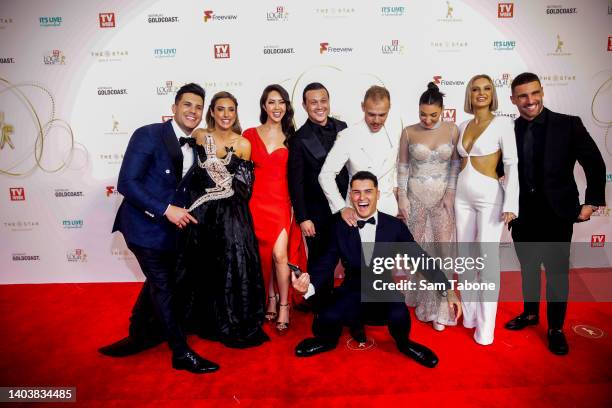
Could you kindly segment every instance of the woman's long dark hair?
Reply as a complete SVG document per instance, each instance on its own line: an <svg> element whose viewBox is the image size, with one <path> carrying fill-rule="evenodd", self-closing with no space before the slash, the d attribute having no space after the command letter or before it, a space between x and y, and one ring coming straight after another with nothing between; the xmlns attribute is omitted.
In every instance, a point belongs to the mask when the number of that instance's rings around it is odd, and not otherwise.
<svg viewBox="0 0 612 408"><path fill-rule="evenodd" d="M295 127L293 122L294 116L294 111L287 91L279 84L271 84L264 89L260 100L260 121L263 125L268 119L268 115L264 107L269 94L274 91L278 92L284 101L285 102L286 110L285 114L281 120L281 124L282 130L286 137L284 144L287 145L289 140L295 133Z"/></svg>

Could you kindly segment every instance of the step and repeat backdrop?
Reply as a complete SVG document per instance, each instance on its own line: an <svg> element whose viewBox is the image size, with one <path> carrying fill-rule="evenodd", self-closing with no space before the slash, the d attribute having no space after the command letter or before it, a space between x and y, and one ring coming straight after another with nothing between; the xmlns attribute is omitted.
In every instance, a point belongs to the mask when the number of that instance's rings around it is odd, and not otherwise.
<svg viewBox="0 0 612 408"><path fill-rule="evenodd" d="M207 90L207 102L216 91L227 90L237 96L242 128L258 125L260 93L267 84L280 83L289 90L296 113L297 127L307 118L301 106L301 91L308 82L320 81L330 89L332 114L352 124L361 119L360 101L371 84L385 85L390 91L392 108L387 127L398 137L403 126L418 122L418 98L432 80L447 94L443 119L459 123L469 117L463 110L465 85L473 74L486 73L493 77L500 101L498 114L515 118L518 113L510 101L510 82L518 73L528 70L539 74L545 90L545 105L556 111L579 115L595 140L608 164L612 163L609 129L612 119L612 3L606 0L529 0L501 2L491 0L365 1L329 0L185 1L114 1L24 0L0 2L0 283L132 281L143 277L121 234L111 234L111 225L122 198L115 187L125 148L133 131L142 125L169 119L175 91L185 82L198 82ZM609 266L604 245L612 236L609 208L601 208L590 222L575 226L574 241L586 243L583 251L572 256L574 266ZM580 190L585 190L582 169L575 169ZM517 267L511 253L505 261L505 269Z"/></svg>

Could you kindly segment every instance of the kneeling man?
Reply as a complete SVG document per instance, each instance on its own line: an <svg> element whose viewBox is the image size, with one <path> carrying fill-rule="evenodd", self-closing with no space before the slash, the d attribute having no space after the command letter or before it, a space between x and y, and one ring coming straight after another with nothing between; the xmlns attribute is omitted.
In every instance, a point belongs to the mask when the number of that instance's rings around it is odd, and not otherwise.
<svg viewBox="0 0 612 408"><path fill-rule="evenodd" d="M306 357L334 349L342 332L343 326L354 327L358 323L378 322L385 321L392 336L401 352L424 366L434 368L438 362L438 358L431 350L424 346L409 340L410 316L402 296L397 296L397 301L380 303L362 302L361 289L362 243L377 243L414 242L413 237L403 222L393 216L377 211L377 202L380 196L377 177L368 171L361 171L354 174L351 180L349 191L351 202L358 216L357 226L353 227L340 220L334 225L330 246L325 253L311 268L308 273L304 273L297 279L292 273L292 283L295 290L307 298L334 279L334 270L340 259L345 267L345 278L341 286L336 288L329 304L323 306L314 318L313 327L314 338L308 338L299 343L295 350L297 356ZM438 283L437 287L443 287L441 294L446 297L449 307L456 307L458 319L461 314L461 306L447 279L439 269L420 270L430 282ZM423 252L414 244L407 255L414 257L422 256Z"/></svg>

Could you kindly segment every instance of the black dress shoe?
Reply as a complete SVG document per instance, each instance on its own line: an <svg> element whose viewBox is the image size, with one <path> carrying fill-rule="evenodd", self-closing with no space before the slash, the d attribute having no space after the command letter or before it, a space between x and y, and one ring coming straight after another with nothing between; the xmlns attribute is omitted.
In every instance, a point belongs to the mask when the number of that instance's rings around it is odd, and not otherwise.
<svg viewBox="0 0 612 408"><path fill-rule="evenodd" d="M332 350L336 348L336 343L334 342L324 340L317 338L306 338L297 345L295 349L295 355L299 357L308 357L324 352Z"/></svg>
<svg viewBox="0 0 612 408"><path fill-rule="evenodd" d="M358 327L350 328L350 333L355 342L360 343L365 343L367 342L367 338L365 332L365 328L364 326L360 326Z"/></svg>
<svg viewBox="0 0 612 408"><path fill-rule="evenodd" d="M185 370L197 374L210 373L219 370L219 365L213 362L207 360L203 358L193 351L191 350L182 355L174 355L172 359L172 368L179 370Z"/></svg>
<svg viewBox="0 0 612 408"><path fill-rule="evenodd" d="M526 313L521 313L520 315L511 320L506 323L505 328L509 330L521 330L528 326L535 325L539 324L539 317L536 315L532 315L531 319Z"/></svg>
<svg viewBox="0 0 612 408"><path fill-rule="evenodd" d="M409 340L398 345L398 349L404 354L409 357L413 359L418 363L426 367L430 368L434 368L438 363L438 358L434 352L428 348L420 344L419 344Z"/></svg>
<svg viewBox="0 0 612 408"><path fill-rule="evenodd" d="M549 329L548 334L549 350L553 353L557 355L566 355L569 351L569 347L566 339L564 334L561 330L557 329Z"/></svg>
<svg viewBox="0 0 612 408"><path fill-rule="evenodd" d="M128 336L116 342L98 349L99 352L104 355L114 357L124 357L133 355L156 346L162 343L163 339L154 340L140 341Z"/></svg>

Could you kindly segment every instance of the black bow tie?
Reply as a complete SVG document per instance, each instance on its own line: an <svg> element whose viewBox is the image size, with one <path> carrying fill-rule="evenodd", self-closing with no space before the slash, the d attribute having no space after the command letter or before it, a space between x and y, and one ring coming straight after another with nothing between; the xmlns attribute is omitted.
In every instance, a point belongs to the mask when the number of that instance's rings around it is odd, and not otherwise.
<svg viewBox="0 0 612 408"><path fill-rule="evenodd" d="M179 143L181 147L185 145L186 144L193 148L196 144L196 139L192 137L181 137L183 136L179 137Z"/></svg>
<svg viewBox="0 0 612 408"><path fill-rule="evenodd" d="M376 221L374 217L370 217L369 219L365 220L358 220L357 223L358 228L360 229L364 227L366 223L371 223L369 224L375 225L376 223Z"/></svg>

